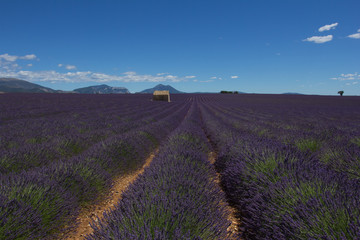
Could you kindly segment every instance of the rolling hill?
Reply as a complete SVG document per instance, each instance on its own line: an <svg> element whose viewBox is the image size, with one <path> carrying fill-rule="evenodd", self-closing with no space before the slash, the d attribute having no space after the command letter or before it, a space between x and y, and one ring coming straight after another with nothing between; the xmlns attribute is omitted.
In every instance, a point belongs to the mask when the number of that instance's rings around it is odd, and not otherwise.
<svg viewBox="0 0 360 240"><path fill-rule="evenodd" d="M103 84L104 85L99 85L86 87L82 88L74 89L73 92L87 94L125 94L130 93L128 89L123 87L113 87Z"/></svg>
<svg viewBox="0 0 360 240"><path fill-rule="evenodd" d="M176 89L169 85L158 84L157 86L156 84L156 86L152 88L146 89L138 93L153 93L155 91L161 91L168 90L170 94L179 93L185 93L183 92L182 92Z"/></svg>
<svg viewBox="0 0 360 240"><path fill-rule="evenodd" d="M59 92L50 88L47 88L37 84L31 83L30 82L14 78L0 78L0 92L20 92L41 93L54 93Z"/></svg>

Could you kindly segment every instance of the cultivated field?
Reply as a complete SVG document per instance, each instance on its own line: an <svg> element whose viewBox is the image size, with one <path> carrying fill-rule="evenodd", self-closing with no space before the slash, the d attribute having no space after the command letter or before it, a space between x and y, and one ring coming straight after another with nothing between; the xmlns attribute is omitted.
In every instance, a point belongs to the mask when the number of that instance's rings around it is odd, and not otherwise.
<svg viewBox="0 0 360 240"><path fill-rule="evenodd" d="M116 203L99 218L90 219L92 232L74 238L91 239L360 239L360 97L297 96L287 95L187 94L171 95L171 102L150 101L152 95L14 94L1 94L0 99L0 239L63 239L70 238L79 225L79 213L106 200L118 177L135 176ZM140 172L150 155L152 160Z"/></svg>

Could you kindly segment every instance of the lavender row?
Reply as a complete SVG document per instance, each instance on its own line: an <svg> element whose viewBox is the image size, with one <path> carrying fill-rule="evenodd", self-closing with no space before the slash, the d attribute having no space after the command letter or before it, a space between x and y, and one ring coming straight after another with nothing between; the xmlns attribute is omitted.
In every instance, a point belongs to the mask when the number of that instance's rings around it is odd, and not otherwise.
<svg viewBox="0 0 360 240"><path fill-rule="evenodd" d="M48 102L48 106L39 106L39 108L45 116L32 119L22 118L11 121L2 121L0 134L1 140L0 145L7 142L7 145L15 145L17 148L23 144L28 143L40 143L48 140L55 136L63 136L70 132L74 134L84 134L97 130L106 130L108 135L113 132L117 133L124 130L122 125L124 122L125 125L138 119L150 121L152 116L163 110L163 105L159 104L151 104L150 101L146 101L129 103L130 99L112 98L100 95L101 96L83 96L82 105L76 102L61 107L62 113L49 115L47 107L54 107L58 102ZM42 95L38 96L38 101L46 100L49 95ZM26 96L18 96L24 101L28 101L27 97L33 96L24 95ZM21 113L26 113L26 108L17 110ZM5 107L1 112L6 112L7 108ZM131 112L125 110L130 107ZM72 95L66 96L71 99ZM94 107L89 109L89 105ZM6 147L11 148L11 146Z"/></svg>
<svg viewBox="0 0 360 240"><path fill-rule="evenodd" d="M245 122L247 127L241 128L243 122L242 118L236 122L235 118L229 121L223 118L223 113L217 114L210 110L210 106L203 102L202 109L203 117L206 124L207 132L219 150L219 158L216 163L217 168L221 175L221 181L232 205L237 209L244 237L248 239L356 239L360 237L360 224L359 220L360 214L358 207L360 203L360 185L358 180L346 177L346 174L326 168L313 152L301 150L295 146L285 144L277 139L255 133L251 127L256 128L257 120L252 124Z"/></svg>
<svg viewBox="0 0 360 240"><path fill-rule="evenodd" d="M201 126L201 122L198 110L195 103L187 117L178 129L174 131L164 144L160 147L160 151L151 164L145 171L127 190L113 211L104 212L104 219L92 225L95 232L85 238L89 240L100 239L226 239L229 222L226 218L228 213L225 207L225 198L214 180L216 175L214 169L208 161L209 146Z"/></svg>
<svg viewBox="0 0 360 240"><path fill-rule="evenodd" d="M143 95L98 95L76 94L38 94L16 93L8 93L8 94L0 96L0 109L2 109L2 113L0 117L0 121L7 122L18 119L35 119L39 117L44 117L66 113L73 111L78 112L101 109L106 111L105 107L110 110L119 108L119 103L124 112L131 112L135 105L141 106L141 103L151 98L151 97L145 94Z"/></svg>
<svg viewBox="0 0 360 240"><path fill-rule="evenodd" d="M170 115L157 122L149 124L121 135L114 136L96 144L82 153L71 158L59 161L43 167L21 172L16 174L0 175L0 239L53 239L66 226L71 226L74 222L79 209L89 203L98 200L99 194L104 193L109 189L112 177L133 171L141 166L151 151L174 129L179 125L189 109L189 103L182 104Z"/></svg>
<svg viewBox="0 0 360 240"><path fill-rule="evenodd" d="M6 173L48 164L53 161L58 159L71 157L80 153L90 147L97 142L100 142L113 135L122 134L127 131L155 122L165 117L181 105L175 103L170 106L166 106L156 103L152 104L148 101L142 103L142 108L137 107L138 113L127 116L127 120L117 118L122 113L115 111L111 113L96 111L86 112L85 116L74 119L73 114L61 116L54 116L54 119L47 118L25 123L0 126L0 173ZM110 114L106 122L102 122L102 116L99 114L105 115ZM157 106L154 110L153 105Z"/></svg>
<svg viewBox="0 0 360 240"><path fill-rule="evenodd" d="M348 178L353 179L360 179L360 162L357 160L360 152L360 110L355 103L360 103L358 98L341 99L330 97L310 97L312 96L293 97L265 96L261 102L263 105L252 103L227 102L222 99L224 102L221 108L221 100L213 104L211 100L204 102L204 105L211 106L209 109L213 114L217 114L223 121L232 125L234 129L255 134L259 136L280 141L286 145L295 147L302 151L312 151L325 167L341 173L346 173ZM240 100L252 99L260 102L261 97L250 96ZM274 101L278 99L288 100L283 102Z"/></svg>

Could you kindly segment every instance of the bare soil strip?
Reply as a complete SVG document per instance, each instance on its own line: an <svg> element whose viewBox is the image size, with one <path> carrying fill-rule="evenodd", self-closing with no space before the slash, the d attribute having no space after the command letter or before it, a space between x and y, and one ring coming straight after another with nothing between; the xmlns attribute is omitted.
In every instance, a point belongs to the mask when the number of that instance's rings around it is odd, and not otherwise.
<svg viewBox="0 0 360 240"><path fill-rule="evenodd" d="M94 218L97 222L97 218L102 219L105 210L113 210L116 203L122 198L122 194L128 187L131 183L135 181L138 176L143 173L145 168L149 166L155 156L158 152L157 148L146 160L145 164L141 168L130 174L121 176L114 180L114 184L110 191L110 194L104 198L104 200L97 204L87 207L81 211L77 219L78 224L76 229L61 239L74 240L84 239L86 235L92 233L93 229L91 228L90 223Z"/></svg>
<svg viewBox="0 0 360 240"><path fill-rule="evenodd" d="M238 219L235 216L235 214L236 210L226 202L225 202L221 204L223 204L229 213L229 214L227 217L227 218L231 223L227 230L229 234L229 238L227 239L238 239L238 237L236 236L239 232L239 231L238 227L240 223ZM213 165L215 162L217 158L217 153L215 152L210 152L208 156L208 158L209 162ZM221 190L223 190L222 189L220 185L220 173L216 172L216 176L214 180L219 186Z"/></svg>

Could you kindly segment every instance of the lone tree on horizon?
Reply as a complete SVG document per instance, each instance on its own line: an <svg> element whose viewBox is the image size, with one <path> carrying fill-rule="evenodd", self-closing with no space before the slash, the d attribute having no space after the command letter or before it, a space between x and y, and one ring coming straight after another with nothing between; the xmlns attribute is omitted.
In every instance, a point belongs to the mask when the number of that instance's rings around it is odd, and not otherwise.
<svg viewBox="0 0 360 240"><path fill-rule="evenodd" d="M339 93L341 97L342 96L344 92L345 91L338 91L338 95Z"/></svg>

